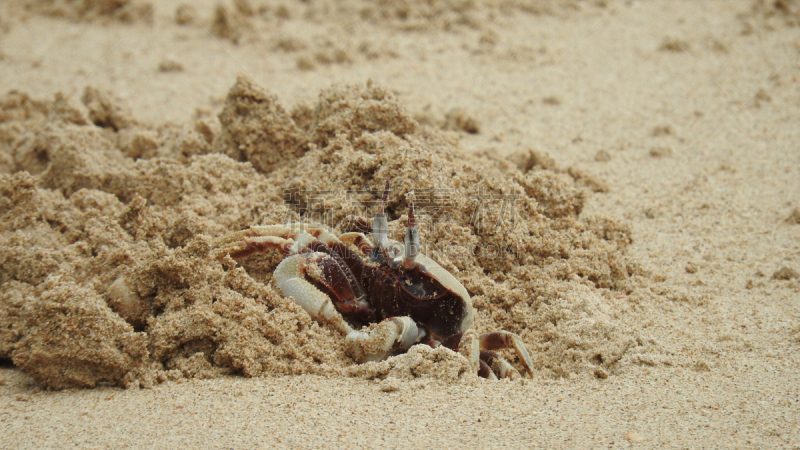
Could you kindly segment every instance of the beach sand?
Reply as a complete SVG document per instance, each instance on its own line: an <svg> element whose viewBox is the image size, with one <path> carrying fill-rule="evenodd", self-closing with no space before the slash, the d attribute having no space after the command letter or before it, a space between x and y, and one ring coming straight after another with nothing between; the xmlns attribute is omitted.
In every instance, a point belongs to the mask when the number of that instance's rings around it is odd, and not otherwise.
<svg viewBox="0 0 800 450"><path fill-rule="evenodd" d="M795 448L800 442L800 1L467 1L266 1L14 0L0 4L0 431L18 447L178 446L323 448L338 447L597 447L601 446ZM385 361L355 365L335 328L315 321L276 288L271 274L281 257L273 251L236 261L224 257L221 236L255 225L298 220L323 222L336 232L357 230L371 215L386 178L392 183L387 209L392 238L401 239L411 198L420 210L423 250L457 278L471 294L477 332L506 330L520 335L534 360L535 376L489 382L473 374L466 359L446 349L418 346ZM521 370L516 354L504 349L502 355Z"/></svg>

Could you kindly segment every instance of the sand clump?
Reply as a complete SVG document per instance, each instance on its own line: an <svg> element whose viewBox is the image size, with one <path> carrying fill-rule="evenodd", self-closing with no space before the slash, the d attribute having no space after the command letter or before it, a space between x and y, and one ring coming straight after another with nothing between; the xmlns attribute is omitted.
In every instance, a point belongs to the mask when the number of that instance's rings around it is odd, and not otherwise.
<svg viewBox="0 0 800 450"><path fill-rule="evenodd" d="M456 382L472 379L464 358L448 350L419 347L383 362L353 365L337 332L316 322L275 288L270 275L280 258L276 251L247 258L239 263L212 259L213 238L253 225L302 220L322 222L337 233L357 229L369 220L379 187L389 178L392 190L386 210L393 239L402 236L410 193L417 197L423 251L453 273L473 296L477 332L505 329L523 337L541 376L607 376L625 364L624 356L643 342L622 318L644 277L623 255L631 237L626 227L609 219L580 217L585 195L568 171L551 170L535 164L524 167L461 153L457 133L420 125L388 90L376 85L336 86L322 92L317 103L285 110L274 96L243 76L233 86L217 121L206 118L181 128L152 129L129 118L122 106L90 89L80 102L60 98L48 103L14 91L0 98L0 310L0 358L11 360L46 388L89 387L98 385L147 386L167 379L216 377L221 375L338 374L374 379L408 380L421 377ZM146 141L146 151L130 150Z"/></svg>
<svg viewBox="0 0 800 450"><path fill-rule="evenodd" d="M278 102L277 98L268 94L255 86L251 79L241 78L229 94L229 99L219 116L223 126L221 138L217 142L217 148L237 160L248 161L260 172L270 172L286 162L296 159L305 152L307 139L290 115Z"/></svg>

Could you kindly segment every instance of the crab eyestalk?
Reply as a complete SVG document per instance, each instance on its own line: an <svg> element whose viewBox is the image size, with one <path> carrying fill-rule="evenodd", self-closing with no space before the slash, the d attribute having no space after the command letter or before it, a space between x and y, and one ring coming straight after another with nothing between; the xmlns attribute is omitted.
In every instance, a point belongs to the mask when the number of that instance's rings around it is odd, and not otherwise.
<svg viewBox="0 0 800 450"><path fill-rule="evenodd" d="M375 214L373 224L373 237L375 240L376 249L381 253L385 254L388 249L389 249L390 245L388 238L388 221L384 209L387 203L390 181L387 178L385 188L381 201L380 208Z"/></svg>
<svg viewBox="0 0 800 450"><path fill-rule="evenodd" d="M415 259L419 253L419 232L415 225L415 220L413 202L409 202L408 221L405 236L405 250L402 265L402 267L409 270L416 267Z"/></svg>

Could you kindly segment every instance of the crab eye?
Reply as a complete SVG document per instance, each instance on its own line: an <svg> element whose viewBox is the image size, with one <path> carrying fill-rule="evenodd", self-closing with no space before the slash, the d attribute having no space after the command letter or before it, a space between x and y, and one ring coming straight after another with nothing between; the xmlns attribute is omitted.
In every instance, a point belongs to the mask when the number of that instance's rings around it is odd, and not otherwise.
<svg viewBox="0 0 800 450"><path fill-rule="evenodd" d="M414 213L414 207L413 202L409 202L408 217L408 224L406 230L404 244L405 242L402 266L406 269L410 270L416 267L415 259L419 253L419 233L416 227L416 219Z"/></svg>

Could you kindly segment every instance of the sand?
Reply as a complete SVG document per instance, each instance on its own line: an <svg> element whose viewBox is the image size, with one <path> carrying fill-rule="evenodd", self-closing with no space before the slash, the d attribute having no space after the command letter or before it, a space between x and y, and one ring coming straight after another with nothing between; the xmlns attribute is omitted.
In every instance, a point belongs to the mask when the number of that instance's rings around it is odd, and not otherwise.
<svg viewBox="0 0 800 450"><path fill-rule="evenodd" d="M800 4L794 1L642 2L605 1L269 2L19 1L0 5L0 349L3 435L21 446L182 445L316 447L548 446L800 447L800 199L800 57ZM472 295L478 332L504 329L521 335L535 362L535 378L489 381L477 377L458 353L421 346L379 363L354 364L335 329L314 321L276 288L271 273L280 258L274 251L235 262L216 258L217 238L252 225L295 220L323 221L337 233L360 228L386 178L393 183L388 209L392 237L401 237L410 193L428 206L422 231L423 251L456 276ZM512 351L501 354L520 368Z"/></svg>

